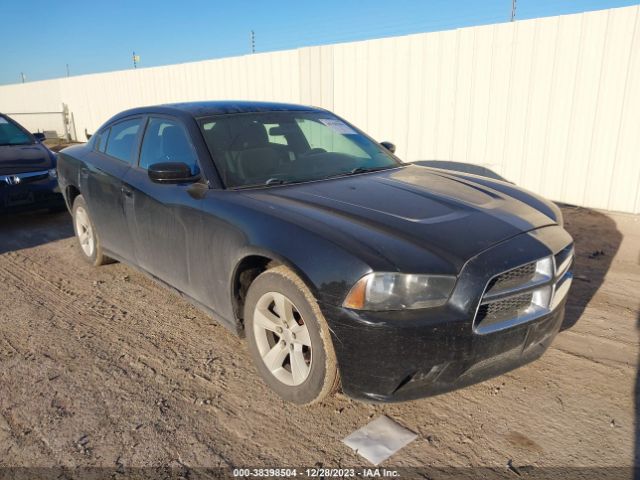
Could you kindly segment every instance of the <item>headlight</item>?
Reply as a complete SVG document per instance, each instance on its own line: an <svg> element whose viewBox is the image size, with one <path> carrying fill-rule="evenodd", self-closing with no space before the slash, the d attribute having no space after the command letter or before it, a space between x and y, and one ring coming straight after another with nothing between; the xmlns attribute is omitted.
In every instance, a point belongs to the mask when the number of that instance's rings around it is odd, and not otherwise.
<svg viewBox="0 0 640 480"><path fill-rule="evenodd" d="M344 307L361 310L392 310L415 309L439 306L445 304L452 291L456 281L456 277L450 276L390 273L371 273L360 279L352 288L343 303Z"/></svg>
<svg viewBox="0 0 640 480"><path fill-rule="evenodd" d="M57 178L57 171L54 167L54 169L49 169L48 171L48 175L52 178Z"/></svg>

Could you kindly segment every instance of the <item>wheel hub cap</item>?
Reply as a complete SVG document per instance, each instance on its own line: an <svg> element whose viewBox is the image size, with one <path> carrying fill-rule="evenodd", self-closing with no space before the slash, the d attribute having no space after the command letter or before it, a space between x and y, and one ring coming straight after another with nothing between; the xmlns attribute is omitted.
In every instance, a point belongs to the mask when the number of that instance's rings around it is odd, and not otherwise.
<svg viewBox="0 0 640 480"><path fill-rule="evenodd" d="M93 232L88 214L82 206L76 209L75 221L75 225L78 238L81 247L86 256L90 257L93 255L95 244Z"/></svg>
<svg viewBox="0 0 640 480"><path fill-rule="evenodd" d="M254 335L262 360L271 373L281 382L290 386L296 386L301 384L309 377L312 361L312 351L311 342L307 326L295 305L286 297L282 294L277 292L268 292L260 298L254 311Z"/></svg>

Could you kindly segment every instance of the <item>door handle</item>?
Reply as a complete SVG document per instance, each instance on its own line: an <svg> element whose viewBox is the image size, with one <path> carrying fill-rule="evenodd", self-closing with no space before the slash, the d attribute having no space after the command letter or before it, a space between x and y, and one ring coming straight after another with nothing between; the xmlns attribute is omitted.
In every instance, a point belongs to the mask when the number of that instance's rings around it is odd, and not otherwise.
<svg viewBox="0 0 640 480"><path fill-rule="evenodd" d="M121 187L121 191L126 197L130 197L133 195L133 191L128 187L124 185Z"/></svg>

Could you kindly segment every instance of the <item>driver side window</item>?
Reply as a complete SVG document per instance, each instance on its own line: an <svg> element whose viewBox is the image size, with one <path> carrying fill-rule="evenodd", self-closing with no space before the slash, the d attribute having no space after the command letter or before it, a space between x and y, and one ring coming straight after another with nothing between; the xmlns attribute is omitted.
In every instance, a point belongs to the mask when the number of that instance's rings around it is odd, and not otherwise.
<svg viewBox="0 0 640 480"><path fill-rule="evenodd" d="M189 139L188 134L184 128L179 122L164 118L151 117L149 121L145 132L140 155L139 167L146 169L152 164L164 162L181 162L186 164L190 167L193 174L199 173L199 171L196 155Z"/></svg>

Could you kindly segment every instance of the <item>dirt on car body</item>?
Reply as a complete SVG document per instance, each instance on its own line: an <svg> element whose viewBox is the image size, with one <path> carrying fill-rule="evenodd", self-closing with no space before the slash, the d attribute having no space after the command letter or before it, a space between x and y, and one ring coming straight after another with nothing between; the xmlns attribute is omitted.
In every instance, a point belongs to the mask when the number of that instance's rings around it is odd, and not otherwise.
<svg viewBox="0 0 640 480"><path fill-rule="evenodd" d="M297 407L283 401L266 387L255 372L243 342L202 312L131 268L117 263L94 269L81 261L68 214L38 214L0 219L0 467L104 467L116 470L127 467L182 468L250 466L259 467L361 466L365 462L339 440L380 414L386 415L418 434L418 439L384 462L382 466L487 467L506 472L524 467L610 466L628 467L638 463L634 410L637 406L638 338L640 271L638 252L640 229L639 217L565 208L566 227L576 241L575 279L567 308L566 328L540 360L490 381L444 395L401 404L373 405L355 402L340 394L312 407Z"/></svg>

